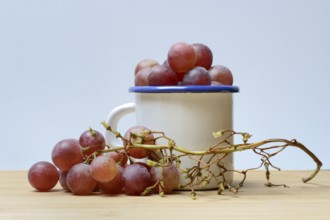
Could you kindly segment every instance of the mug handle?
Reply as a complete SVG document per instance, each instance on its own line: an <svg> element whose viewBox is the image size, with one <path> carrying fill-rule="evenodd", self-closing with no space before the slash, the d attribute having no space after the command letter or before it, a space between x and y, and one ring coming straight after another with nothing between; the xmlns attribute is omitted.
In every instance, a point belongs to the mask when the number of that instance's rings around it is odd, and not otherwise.
<svg viewBox="0 0 330 220"><path fill-rule="evenodd" d="M116 131L119 120L124 116L131 113L135 112L135 103L131 102L132 103L128 103L120 105L114 108L108 115L106 119L106 123L112 128L112 130ZM106 143L110 146L112 147L121 146L123 145L113 133L109 131L106 131L105 134Z"/></svg>

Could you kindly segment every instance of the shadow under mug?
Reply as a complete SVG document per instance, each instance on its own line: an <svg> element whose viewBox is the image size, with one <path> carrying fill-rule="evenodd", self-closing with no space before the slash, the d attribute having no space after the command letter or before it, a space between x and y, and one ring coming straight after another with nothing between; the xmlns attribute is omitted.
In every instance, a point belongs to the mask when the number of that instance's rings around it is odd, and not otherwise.
<svg viewBox="0 0 330 220"><path fill-rule="evenodd" d="M194 151L206 150L219 142L213 136L213 132L222 130L233 129L233 93L239 92L239 87L235 86L141 86L129 88L129 92L135 93L135 102L123 104L113 109L107 117L106 122L116 131L119 120L124 116L130 113L135 113L136 119L136 125L141 125L146 127L151 130L162 131L167 136L174 140L177 146ZM121 146L122 144L111 132L107 131L105 135L107 143L111 146ZM194 166L197 162L184 156L181 160L180 169L190 168ZM233 170L233 156L231 153L220 162L229 170ZM218 187L216 180L211 180L208 185L195 188L197 189L213 189ZM228 183L231 183L233 179L233 172L225 172L225 178ZM216 165L212 165L210 170L216 174L219 168ZM188 182L181 174L181 185ZM231 143L234 140L230 139Z"/></svg>

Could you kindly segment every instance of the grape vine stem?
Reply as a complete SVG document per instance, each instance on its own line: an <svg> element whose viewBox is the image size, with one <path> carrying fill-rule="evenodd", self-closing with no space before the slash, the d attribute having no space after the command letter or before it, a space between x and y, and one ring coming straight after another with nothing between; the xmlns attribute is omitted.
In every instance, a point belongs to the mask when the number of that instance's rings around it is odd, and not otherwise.
<svg viewBox="0 0 330 220"><path fill-rule="evenodd" d="M247 171L260 168L262 166L264 166L266 170L266 177L267 181L266 186L278 186L278 184L272 184L270 181L270 174L269 167L272 167L278 170L281 170L270 162L270 158L281 152L288 147L294 147L300 149L305 153L315 162L316 166L312 174L301 180L305 183L313 179L318 173L322 167L322 163L316 155L303 144L295 139L290 140L279 138L274 138L252 143L248 142L251 135L245 132L236 132L232 130L226 130L215 132L213 133L214 137L219 139L219 142L215 145L210 147L205 150L195 151L182 147L176 145L175 141L168 137L162 132L148 130L140 136L151 134L156 135L155 140L162 139L167 140L167 145L165 144L160 145L158 144L153 145L136 142L130 142L130 140L126 140L119 132L113 130L109 125L104 122L102 123L106 130L113 133L118 138L123 140L123 143L127 143L127 146L110 147L98 152L103 153L113 151L127 151L128 148L143 148L152 151L157 151L161 152L162 157L157 159L160 160L152 163L155 164L164 164L164 160L168 163L179 162L181 157L187 156L191 159L196 160L197 165L191 168L185 168L186 177L191 180L185 186L191 186L191 191L193 196L195 195L194 186L209 183L210 179L212 178L216 179L219 187L219 195L226 188L233 192L237 192L240 187L242 187L246 177ZM261 157L262 164L256 168L252 168L241 171L227 169L221 162L224 157L235 152L245 151L247 150L251 150ZM237 172L243 175L243 178L237 187L233 187L227 183L223 173L231 171ZM232 144L228 139L235 135L240 135L242 138L242 143L238 144ZM205 155L211 155L211 159L216 155L224 155L215 161L207 160L208 161L203 161ZM212 164L216 164L219 168L219 173L215 174L208 169ZM202 170L206 171L206 175L202 176ZM180 154L175 155L171 152L176 152ZM199 158L192 158L192 156L199 156ZM218 180L221 176L222 180ZM284 184L279 184L284 186Z"/></svg>

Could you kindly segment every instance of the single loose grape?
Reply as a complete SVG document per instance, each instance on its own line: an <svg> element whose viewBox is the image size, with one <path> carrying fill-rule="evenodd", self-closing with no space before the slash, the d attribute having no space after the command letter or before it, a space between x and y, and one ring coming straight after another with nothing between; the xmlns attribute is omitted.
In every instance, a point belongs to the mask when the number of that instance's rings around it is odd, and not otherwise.
<svg viewBox="0 0 330 220"><path fill-rule="evenodd" d="M203 67L198 66L196 67L195 67L186 73L184 77L183 78L182 85L211 85L211 78L209 72Z"/></svg>
<svg viewBox="0 0 330 220"><path fill-rule="evenodd" d="M140 70L140 71L135 74L135 78L134 82L135 86L147 86L149 85L149 81L148 78L151 72L152 67L147 67Z"/></svg>
<svg viewBox="0 0 330 220"><path fill-rule="evenodd" d="M90 166L91 170L91 174L95 180L96 180L99 182L108 182L115 178L117 171L117 164L115 160L113 159L108 155L103 155L97 157L92 161Z"/></svg>
<svg viewBox="0 0 330 220"><path fill-rule="evenodd" d="M90 170L90 165L82 163L77 163L79 164L74 165L69 171L67 175L67 180L66 178L68 188L73 194L78 195L86 195L92 193L95 189L97 185L97 181L92 177Z"/></svg>
<svg viewBox="0 0 330 220"><path fill-rule="evenodd" d="M136 66L134 71L135 75L141 70L145 68L150 68L154 66L159 64L156 60L150 59L144 59L140 61Z"/></svg>
<svg viewBox="0 0 330 220"><path fill-rule="evenodd" d="M143 126L138 125L130 128L125 132L124 137L124 138L132 143L148 144L152 145L155 144L154 136L151 134L144 134L145 131L149 130L149 129ZM131 156L135 158L139 158L139 159L147 157L149 155L149 151L147 149L139 148L130 148L127 153ZM127 143L124 142L125 146Z"/></svg>
<svg viewBox="0 0 330 220"><path fill-rule="evenodd" d="M194 48L192 45L185 42L178 42L174 44L170 47L170 48L167 55L167 60L169 65L175 72L180 73L184 73L188 71L195 66L196 60L196 53Z"/></svg>
<svg viewBox="0 0 330 220"><path fill-rule="evenodd" d="M178 84L178 78L176 74L169 66L165 65L157 65L153 67L152 67L148 76L148 85L151 86L174 86Z"/></svg>
<svg viewBox="0 0 330 220"><path fill-rule="evenodd" d="M78 140L74 139L64 139L57 143L54 147L51 154L53 163L61 170L66 171L70 170L70 168L74 165L83 161L84 155L83 155L81 147Z"/></svg>
<svg viewBox="0 0 330 220"><path fill-rule="evenodd" d="M102 150L105 148L105 139L103 135L98 131L96 130L90 129L85 131L80 135L79 140L79 144L80 144L82 148L88 148L88 149L83 151L84 156L88 156L95 152L95 151Z"/></svg>
<svg viewBox="0 0 330 220"><path fill-rule="evenodd" d="M224 85L233 85L233 80L234 82L233 75L230 69L225 66L221 65L215 65L209 69L209 73L212 81L216 81Z"/></svg>
<svg viewBox="0 0 330 220"><path fill-rule="evenodd" d="M117 164L123 167L125 167L128 161L128 157L126 153L121 153L113 151L111 152L109 152L104 155L107 155L111 157L111 158L115 160Z"/></svg>
<svg viewBox="0 0 330 220"><path fill-rule="evenodd" d="M206 68L204 69L208 69L211 67L213 60L213 56L212 52L210 48L204 44L198 43L194 43L196 44L192 44L196 52L196 61L195 66L200 66Z"/></svg>
<svg viewBox="0 0 330 220"><path fill-rule="evenodd" d="M59 182L61 186L64 190L68 190L69 192L69 189L67 185L67 180L66 182L68 171L64 171L60 170L60 173Z"/></svg>
<svg viewBox="0 0 330 220"><path fill-rule="evenodd" d="M147 168L140 164L132 164L130 165L129 165L125 168L123 173L124 187L123 187L127 194L132 195L138 195L142 193L151 183L151 178L149 172Z"/></svg>
<svg viewBox="0 0 330 220"><path fill-rule="evenodd" d="M117 170L116 175L111 181L107 182L98 182L98 186L100 190L104 193L109 194L117 194L122 192L122 189L124 185L124 181L122 176L123 174L124 168L118 165L117 166Z"/></svg>
<svg viewBox="0 0 330 220"><path fill-rule="evenodd" d="M174 189L178 188L180 179L180 174L177 168L172 164L163 168L164 167L152 167L150 171L152 185L156 183L160 178L163 178L163 189L162 189L164 193L169 193L173 191ZM159 187L156 187L156 192L159 192Z"/></svg>
<svg viewBox="0 0 330 220"><path fill-rule="evenodd" d="M28 172L28 180L32 187L39 191L48 191L52 189L57 183L59 179L59 172L55 166L51 163L46 161L41 161L32 165Z"/></svg>

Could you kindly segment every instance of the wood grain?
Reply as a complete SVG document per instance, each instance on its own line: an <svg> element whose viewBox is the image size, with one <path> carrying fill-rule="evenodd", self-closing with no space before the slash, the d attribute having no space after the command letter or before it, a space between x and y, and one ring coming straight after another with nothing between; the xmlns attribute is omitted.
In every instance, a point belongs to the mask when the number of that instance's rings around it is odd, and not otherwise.
<svg viewBox="0 0 330 220"><path fill-rule="evenodd" d="M142 197L121 195L111 196L98 194L87 196L75 196L63 191L58 185L53 191L44 193L34 191L28 183L26 171L0 171L0 220L15 219L33 220L44 219L87 219L91 220L102 219L141 219L145 220L152 219L181 219L185 220L192 219L244 219L248 220L267 219L300 219L330 220L330 170L323 170L309 183L302 183L301 178L309 175L312 171L272 171L272 183L286 183L290 188L276 187L269 188L264 186L265 179L263 171L256 171L248 173L246 183L237 195L229 192L219 195L213 190L197 192L197 200L192 200L188 191L179 191L163 198L156 195Z"/></svg>

